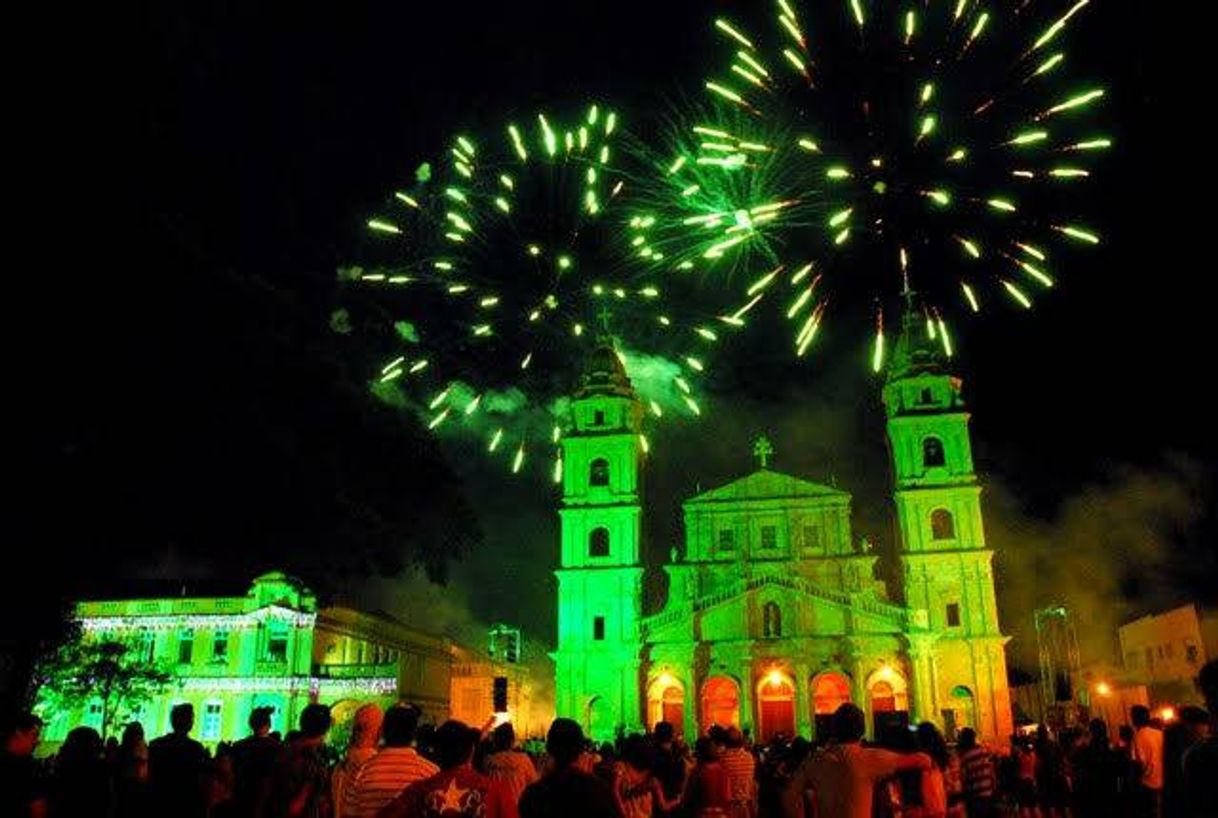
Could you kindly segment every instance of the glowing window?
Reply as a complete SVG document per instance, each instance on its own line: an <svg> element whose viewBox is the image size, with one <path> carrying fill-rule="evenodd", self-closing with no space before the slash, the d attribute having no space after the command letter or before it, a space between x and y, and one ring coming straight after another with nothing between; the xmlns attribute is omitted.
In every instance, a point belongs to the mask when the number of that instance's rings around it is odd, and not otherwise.
<svg viewBox="0 0 1218 818"><path fill-rule="evenodd" d="M932 538L935 540L949 540L955 538L954 519L950 512L945 509L937 509L931 513L931 520Z"/></svg>

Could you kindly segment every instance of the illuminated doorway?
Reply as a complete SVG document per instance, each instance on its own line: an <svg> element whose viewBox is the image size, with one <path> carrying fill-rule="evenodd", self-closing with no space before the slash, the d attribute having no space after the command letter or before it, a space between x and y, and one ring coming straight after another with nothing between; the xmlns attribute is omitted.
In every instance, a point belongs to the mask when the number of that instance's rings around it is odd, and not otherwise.
<svg viewBox="0 0 1218 818"><path fill-rule="evenodd" d="M716 725L723 726L739 726L740 720L739 709L740 705L739 688L735 681L728 677L720 676L708 679L703 688L701 728L703 732Z"/></svg>
<svg viewBox="0 0 1218 818"><path fill-rule="evenodd" d="M886 666L872 674L867 687L869 704L872 720L873 736L878 740L889 731L895 729L903 729L909 725L908 698L905 680L898 672Z"/></svg>
<svg viewBox="0 0 1218 818"><path fill-rule="evenodd" d="M777 736L793 737L795 732L795 693L793 684L787 676L779 671L775 670L768 673L758 685L758 693L760 724L759 737L763 743L768 743Z"/></svg>
<svg viewBox="0 0 1218 818"><path fill-rule="evenodd" d="M820 741L827 740L831 733L831 721L833 715L841 705L851 701L850 680L841 672L825 672L814 678L811 685L816 738Z"/></svg>
<svg viewBox="0 0 1218 818"><path fill-rule="evenodd" d="M676 735L682 735L684 724L685 695L683 687L670 673L664 672L652 681L648 689L648 728L653 729L658 722L663 721L671 725Z"/></svg>

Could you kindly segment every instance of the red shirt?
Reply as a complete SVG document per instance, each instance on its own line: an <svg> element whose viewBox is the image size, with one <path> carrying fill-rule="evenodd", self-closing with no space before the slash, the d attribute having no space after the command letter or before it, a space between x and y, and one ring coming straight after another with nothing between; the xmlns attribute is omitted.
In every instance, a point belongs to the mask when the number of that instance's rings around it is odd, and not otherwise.
<svg viewBox="0 0 1218 818"><path fill-rule="evenodd" d="M517 818L517 810L506 789L498 782L473 770L468 765L443 771L411 786L378 814L377 818Z"/></svg>
<svg viewBox="0 0 1218 818"><path fill-rule="evenodd" d="M686 788L686 803L696 814L705 810L727 810L731 805L731 784L727 771L719 760L710 762L699 762L692 774Z"/></svg>

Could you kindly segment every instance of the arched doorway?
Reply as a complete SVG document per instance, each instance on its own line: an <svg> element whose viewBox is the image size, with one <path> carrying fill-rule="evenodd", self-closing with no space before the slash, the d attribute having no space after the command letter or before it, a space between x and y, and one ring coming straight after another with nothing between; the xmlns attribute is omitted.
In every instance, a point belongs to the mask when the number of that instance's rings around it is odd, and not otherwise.
<svg viewBox="0 0 1218 818"><path fill-rule="evenodd" d="M733 679L723 676L709 678L704 685L702 696L702 717L700 726L703 732L715 725L726 726L739 726L740 720L739 708L740 704L739 687Z"/></svg>
<svg viewBox="0 0 1218 818"><path fill-rule="evenodd" d="M832 671L819 674L812 680L811 689L816 737L822 741L829 737L832 716L842 704L849 703L851 698L850 680L841 672Z"/></svg>
<svg viewBox="0 0 1218 818"><path fill-rule="evenodd" d="M615 731L615 724L609 703L601 695L591 697L586 706L585 721L585 731L587 736L599 740L611 739Z"/></svg>
<svg viewBox="0 0 1218 818"><path fill-rule="evenodd" d="M672 725L675 734L683 735L685 699L684 689L672 674L664 671L649 684L647 701L648 711L648 729L653 728L659 721L665 721Z"/></svg>
<svg viewBox="0 0 1218 818"><path fill-rule="evenodd" d="M902 675L890 667L884 666L869 677L867 688L869 704L872 720L873 735L877 740L887 731L893 729L904 729L909 723L907 686Z"/></svg>
<svg viewBox="0 0 1218 818"><path fill-rule="evenodd" d="M976 719L975 698L970 688L959 684L951 690L950 698L947 706L941 712L945 737L950 743L955 741L959 730L965 727L971 727L976 728Z"/></svg>
<svg viewBox="0 0 1218 818"><path fill-rule="evenodd" d="M780 671L775 670L769 672L760 682L757 689L759 706L759 739L766 744L779 735L793 737L795 733L795 703L794 686L788 677Z"/></svg>

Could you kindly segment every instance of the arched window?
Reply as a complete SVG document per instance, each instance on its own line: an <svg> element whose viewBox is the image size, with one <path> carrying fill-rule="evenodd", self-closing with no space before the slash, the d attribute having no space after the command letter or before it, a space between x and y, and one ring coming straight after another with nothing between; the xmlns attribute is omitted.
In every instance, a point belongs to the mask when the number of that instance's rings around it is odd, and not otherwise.
<svg viewBox="0 0 1218 818"><path fill-rule="evenodd" d="M767 602L763 607L763 634L765 638L780 638L782 635L782 617L780 608L775 602Z"/></svg>
<svg viewBox="0 0 1218 818"><path fill-rule="evenodd" d="M609 486L609 466L608 461L602 458L597 458L590 463L589 472L589 484L592 486Z"/></svg>
<svg viewBox="0 0 1218 818"><path fill-rule="evenodd" d="M589 540L589 555L592 557L605 557L609 556L609 532L607 528L599 527L592 530Z"/></svg>
<svg viewBox="0 0 1218 818"><path fill-rule="evenodd" d="M924 439L922 444L923 450L923 466L926 468L937 467L941 467L945 465L945 453L942 441L939 438L931 436Z"/></svg>
<svg viewBox="0 0 1218 818"><path fill-rule="evenodd" d="M952 514L945 509L940 508L933 511L931 515L931 520L932 538L935 540L947 540L955 538L954 521Z"/></svg>

